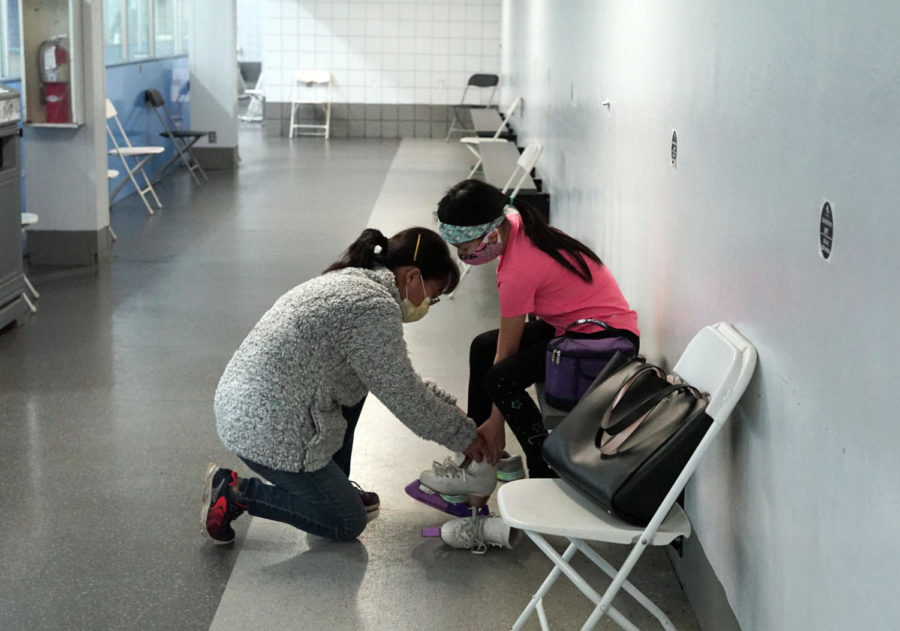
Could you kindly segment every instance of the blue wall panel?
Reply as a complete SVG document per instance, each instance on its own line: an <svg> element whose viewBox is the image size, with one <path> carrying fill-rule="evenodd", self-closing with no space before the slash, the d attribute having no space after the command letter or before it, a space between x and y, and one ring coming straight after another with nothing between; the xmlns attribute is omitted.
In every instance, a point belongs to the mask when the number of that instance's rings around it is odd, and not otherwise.
<svg viewBox="0 0 900 631"><path fill-rule="evenodd" d="M165 152L152 158L144 168L151 180L156 178L160 167L175 154L171 141L159 135L163 128L153 108L146 104L144 94L147 89L157 89L163 96L170 113L182 130L190 127L189 88L189 66L187 56L107 66L106 71L106 94L115 106L120 120L133 145L157 145L165 147ZM110 156L108 166L121 172L117 179L110 181L110 191L122 180L127 177L118 157ZM110 203L136 192L130 181ZM181 165L180 161L168 169L177 169ZM122 143L122 139L117 136L117 142ZM112 148L112 142L108 140L109 148ZM117 133L113 122L113 132Z"/></svg>

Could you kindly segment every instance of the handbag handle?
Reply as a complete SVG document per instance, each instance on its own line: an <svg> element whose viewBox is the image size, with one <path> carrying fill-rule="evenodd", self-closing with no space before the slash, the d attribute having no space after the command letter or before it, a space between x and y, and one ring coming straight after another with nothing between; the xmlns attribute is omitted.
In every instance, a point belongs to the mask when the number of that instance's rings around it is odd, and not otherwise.
<svg viewBox="0 0 900 631"><path fill-rule="evenodd" d="M606 409L601 419L600 426L606 433L615 434L632 422L626 418L612 426L608 426L611 419L612 413L615 408L625 396L638 379L651 372L661 379L665 379L666 375L662 369L652 364L646 364L640 368L622 384L609 405Z"/></svg>
<svg viewBox="0 0 900 631"><path fill-rule="evenodd" d="M646 410L636 419L629 415L614 426L618 430L614 432L605 431L600 444L601 455L612 455L616 453L621 445L635 432L652 412L665 399L678 391L685 390L691 393L696 399L702 399L703 395L699 390L688 384L682 383L669 386L653 394L644 404L649 404ZM604 415L604 422L611 413L611 405Z"/></svg>
<svg viewBox="0 0 900 631"><path fill-rule="evenodd" d="M610 329L609 325L605 322L597 319L589 318L581 318L566 327L565 332L567 334L571 328L579 326L586 324L593 324L601 327L604 329Z"/></svg>

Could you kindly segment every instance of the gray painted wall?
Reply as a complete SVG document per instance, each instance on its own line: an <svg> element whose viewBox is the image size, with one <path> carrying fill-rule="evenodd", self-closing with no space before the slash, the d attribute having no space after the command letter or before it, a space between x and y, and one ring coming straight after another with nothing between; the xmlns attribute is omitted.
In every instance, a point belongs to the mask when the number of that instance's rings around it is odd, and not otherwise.
<svg viewBox="0 0 900 631"><path fill-rule="evenodd" d="M539 167L553 198L553 223L588 242L607 262L640 316L642 351L671 364L701 325L727 319L758 346L758 373L726 432L689 487L687 504L699 538L743 630L896 630L900 613L896 579L900 548L897 537L900 427L893 394L900 313L897 201L900 197L900 10L896 3L851 3L826 0L719 2L505 0L504 7L504 103L521 94L525 99L520 138L546 145ZM834 252L829 262L818 256L819 215L824 199L834 207ZM680 137L677 167L669 160L672 129Z"/></svg>

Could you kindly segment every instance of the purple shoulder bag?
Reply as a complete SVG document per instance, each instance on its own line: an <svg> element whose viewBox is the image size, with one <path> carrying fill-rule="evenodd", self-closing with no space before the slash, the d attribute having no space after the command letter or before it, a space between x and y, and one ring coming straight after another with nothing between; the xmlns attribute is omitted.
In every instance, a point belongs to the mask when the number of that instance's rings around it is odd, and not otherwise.
<svg viewBox="0 0 900 631"><path fill-rule="evenodd" d="M605 322L595 319L586 318L578 320L567 327L563 335L552 339L547 346L546 358L545 399L551 406L564 410L571 410L584 394L612 357L618 352L629 358L636 356L636 349L631 340L618 334L618 330L610 328ZM585 324L592 324L602 327L602 331L595 333L583 333L570 331L574 328Z"/></svg>

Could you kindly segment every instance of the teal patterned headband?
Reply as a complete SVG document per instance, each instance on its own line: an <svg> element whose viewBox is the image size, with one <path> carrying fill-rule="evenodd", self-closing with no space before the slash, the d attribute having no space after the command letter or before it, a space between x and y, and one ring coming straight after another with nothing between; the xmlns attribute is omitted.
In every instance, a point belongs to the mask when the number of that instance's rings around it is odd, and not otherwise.
<svg viewBox="0 0 900 631"><path fill-rule="evenodd" d="M498 218L491 222L472 226L457 226L439 222L439 231L443 239L449 243L454 245L477 239L486 235L499 227L505 219L505 215L501 214Z"/></svg>

